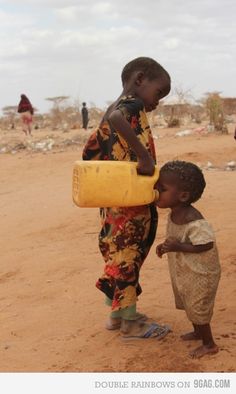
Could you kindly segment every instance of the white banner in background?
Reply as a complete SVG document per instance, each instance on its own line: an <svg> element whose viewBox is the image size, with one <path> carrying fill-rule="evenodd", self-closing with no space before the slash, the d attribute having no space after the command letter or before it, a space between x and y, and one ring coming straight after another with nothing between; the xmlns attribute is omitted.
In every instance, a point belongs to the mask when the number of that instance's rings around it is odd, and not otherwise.
<svg viewBox="0 0 236 394"><path fill-rule="evenodd" d="M236 392L236 377L235 373L0 373L0 392L6 394L104 394L117 394L124 393L135 394L160 394L164 393L213 394L232 394Z"/></svg>

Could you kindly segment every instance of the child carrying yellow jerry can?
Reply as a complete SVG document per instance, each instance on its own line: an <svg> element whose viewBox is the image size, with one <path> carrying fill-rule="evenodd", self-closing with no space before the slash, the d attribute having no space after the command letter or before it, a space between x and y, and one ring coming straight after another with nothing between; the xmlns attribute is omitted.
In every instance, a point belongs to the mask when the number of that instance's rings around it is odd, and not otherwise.
<svg viewBox="0 0 236 394"><path fill-rule="evenodd" d="M159 172L156 165L155 171L153 176L146 176L137 174L137 162L111 161L105 161L79 161L75 162L73 173L73 200L76 205L80 207L124 207L145 205L154 201L158 196L154 186L157 181L159 176Z"/></svg>

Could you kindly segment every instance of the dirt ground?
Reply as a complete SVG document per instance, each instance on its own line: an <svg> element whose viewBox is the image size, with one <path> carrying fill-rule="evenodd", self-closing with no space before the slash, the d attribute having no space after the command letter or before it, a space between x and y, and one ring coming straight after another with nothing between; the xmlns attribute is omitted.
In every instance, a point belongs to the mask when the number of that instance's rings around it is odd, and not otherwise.
<svg viewBox="0 0 236 394"><path fill-rule="evenodd" d="M161 341L153 339L123 342L117 331L105 331L104 325L108 312L101 293L95 288L95 281L103 269L103 262L98 250L97 240L99 228L98 209L80 209L72 203L71 193L72 170L74 161L81 158L81 146L69 146L65 150L36 153L22 151L15 154L0 154L0 214L1 218L0 235L1 262L0 281L0 318L1 330L0 353L0 372L30 371L51 372L198 372L235 372L236 331L235 312L235 282L236 260L235 225L236 171L223 171L226 162L236 159L236 142L232 137L233 126L229 135L199 134L176 138L173 130L158 129L159 138L155 139L159 165L168 160L177 158L192 161L204 167L209 160L217 169L204 170L207 186L202 198L196 205L215 228L222 267L222 276L217 296L212 324L213 333L221 352L198 360L189 359L188 352L197 344L182 342L179 338L180 334L191 328L184 312L175 310L166 259L158 260L153 247L141 271L141 282L143 291L138 304L139 310L160 323L168 323L174 331ZM159 228L155 244L164 239L167 211L160 211ZM24 136L20 134L18 138L24 140ZM39 133L32 138L38 139Z"/></svg>

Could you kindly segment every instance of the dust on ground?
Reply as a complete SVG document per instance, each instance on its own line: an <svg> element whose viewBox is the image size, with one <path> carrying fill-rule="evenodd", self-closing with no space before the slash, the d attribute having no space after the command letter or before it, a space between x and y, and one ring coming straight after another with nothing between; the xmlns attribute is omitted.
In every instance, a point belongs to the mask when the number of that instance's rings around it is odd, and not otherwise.
<svg viewBox="0 0 236 394"><path fill-rule="evenodd" d="M207 187L202 198L196 205L212 224L215 229L222 267L222 276L217 295L212 325L213 333L220 350L218 354L198 360L188 359L188 352L197 344L182 342L179 338L180 334L190 329L190 325L184 313L175 309L166 258L158 260L155 254L155 245L164 239L167 211L160 211L159 225L156 241L141 271L141 281L143 292L138 303L139 310L160 323L171 325L172 331L162 342L152 339L123 342L117 331L109 332L104 327L108 312L101 293L95 288L95 281L104 268L98 248L99 217L98 209L80 209L73 204L71 196L72 169L74 161L80 159L82 146L91 131L74 130L63 134L46 130L35 131L30 141L19 131L1 133L0 142L10 146L14 140L24 145L37 143L48 139L55 140L50 149L12 149L0 155L0 206L1 218L0 237L1 259L0 286L1 337L0 350L0 371L5 372L64 372L200 372L235 371L236 326L235 317L235 282L236 260L235 227L236 171L226 170L226 163L235 160L236 142L233 138L233 128L227 136L213 133L195 133L181 137L176 136L177 129L161 129L154 131L159 166L168 160L179 159L193 161L203 168L207 183ZM78 142L63 144L64 140Z"/></svg>

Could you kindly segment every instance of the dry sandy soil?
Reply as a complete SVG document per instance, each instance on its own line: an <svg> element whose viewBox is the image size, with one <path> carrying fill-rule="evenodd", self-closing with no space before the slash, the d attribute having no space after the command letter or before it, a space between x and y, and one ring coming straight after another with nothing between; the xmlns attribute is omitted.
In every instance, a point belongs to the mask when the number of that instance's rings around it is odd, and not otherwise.
<svg viewBox="0 0 236 394"><path fill-rule="evenodd" d="M0 283L0 318L1 330L0 353L0 371L85 372L200 372L235 371L236 328L235 315L235 286L236 254L235 231L236 171L223 171L224 163L235 159L236 143L233 138L231 128L229 135L194 135L180 138L174 136L174 131L161 129L156 143L159 164L174 158L189 160L204 166L209 161L219 168L204 171L207 182L207 188L201 200L196 205L215 228L222 267L222 276L217 296L212 324L213 332L220 349L218 354L197 360L189 359L188 352L197 344L182 342L179 338L180 334L190 329L190 324L182 311L175 310L166 259L158 260L153 246L141 272L142 294L139 301L139 310L161 323L168 323L174 331L161 341L153 339L124 342L117 331L109 332L103 328L108 312L103 300L103 295L95 287L95 281L103 269L103 262L98 250L97 241L99 226L98 209L81 209L72 204L71 185L73 162L81 158L81 146L69 147L64 151L53 151L46 153L32 153L23 151L16 154L0 154L0 213L1 217L0 236L1 260ZM156 243L164 239L167 212L161 211ZM32 139L40 139L37 133ZM19 139L24 139L19 130Z"/></svg>

